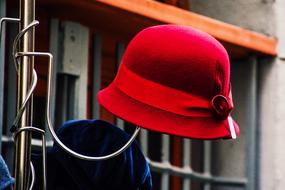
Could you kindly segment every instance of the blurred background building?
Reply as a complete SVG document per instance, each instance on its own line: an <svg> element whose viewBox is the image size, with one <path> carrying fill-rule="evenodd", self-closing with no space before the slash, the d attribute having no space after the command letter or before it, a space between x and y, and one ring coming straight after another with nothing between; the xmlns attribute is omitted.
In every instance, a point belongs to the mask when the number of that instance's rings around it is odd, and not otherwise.
<svg viewBox="0 0 285 190"><path fill-rule="evenodd" d="M154 190L281 190L285 189L285 130L285 0L162 0L158 1L150 0L37 0L36 17L41 23L36 29L36 51L51 51L55 58L53 105L53 121L58 128L67 119L90 118L101 118L113 123L131 133L134 129L132 125L117 118L98 105L95 94L101 89L105 87L113 80L126 46L132 37L143 28L154 25L166 23L188 25L204 31L214 36L224 45L229 53L231 61L231 77L235 107L233 115L239 124L241 132L240 136L236 141L228 140L204 141L185 139L142 130L138 139L149 160L152 170ZM1 141L0 145L1 153L13 172L14 148L11 135L9 131L16 113L16 73L12 61L11 50L13 41L18 31L18 24L7 24L2 33L1 43L0 70L0 131ZM35 67L39 75L39 80L34 97L34 125L45 129L44 109L46 98L47 60L38 57L35 62ZM18 0L0 0L0 16L18 17ZM39 149L40 145L39 137L35 136L32 143L35 150ZM48 146L52 145L53 141L48 134Z"/></svg>

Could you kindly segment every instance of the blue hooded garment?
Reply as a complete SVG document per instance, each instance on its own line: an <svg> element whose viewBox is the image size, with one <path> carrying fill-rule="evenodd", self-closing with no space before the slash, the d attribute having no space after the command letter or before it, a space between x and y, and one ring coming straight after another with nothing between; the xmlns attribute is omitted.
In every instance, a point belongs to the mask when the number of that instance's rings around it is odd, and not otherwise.
<svg viewBox="0 0 285 190"><path fill-rule="evenodd" d="M47 184L48 190L61 190L65 189L72 190L150 190L152 185L150 170L147 162L136 141L134 141L130 147L121 154L108 160L100 161L86 161L71 156L65 152L55 143L52 149L47 154ZM71 149L85 155L94 156L102 156L113 152L121 148L129 139L131 137L119 128L101 120L75 120L67 122L59 129L58 134L59 138ZM33 158L36 170L40 173L41 163L41 156L34 156ZM36 188L41 189L39 182L36 182Z"/></svg>
<svg viewBox="0 0 285 190"><path fill-rule="evenodd" d="M2 190L7 189L13 185L14 181L14 180L11 176L9 172L8 168L2 156L0 154L0 190Z"/></svg>

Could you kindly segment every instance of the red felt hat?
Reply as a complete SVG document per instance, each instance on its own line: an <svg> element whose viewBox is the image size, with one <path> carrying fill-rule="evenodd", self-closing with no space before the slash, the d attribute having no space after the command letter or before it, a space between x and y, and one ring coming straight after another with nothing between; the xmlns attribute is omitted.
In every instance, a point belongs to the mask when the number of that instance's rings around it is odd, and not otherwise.
<svg viewBox="0 0 285 190"><path fill-rule="evenodd" d="M99 103L108 110L122 119L139 126L154 131L191 138L202 139L235 138L239 133L239 129L237 124L233 120L229 114L233 108L230 83L230 65L228 55L225 49L216 39L205 33L190 27L173 25L161 25L147 28L137 34L128 46L124 55L119 69L115 79L108 87L100 91L98 95Z"/></svg>

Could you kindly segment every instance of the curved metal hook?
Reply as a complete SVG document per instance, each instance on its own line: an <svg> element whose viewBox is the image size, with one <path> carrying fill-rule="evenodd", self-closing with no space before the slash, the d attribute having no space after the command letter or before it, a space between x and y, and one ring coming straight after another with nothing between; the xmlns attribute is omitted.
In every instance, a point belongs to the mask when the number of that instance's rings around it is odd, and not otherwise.
<svg viewBox="0 0 285 190"><path fill-rule="evenodd" d="M29 190L32 190L34 185L35 179L36 178L35 175L35 170L33 165L31 161L30 164L32 177L31 184L29 188Z"/></svg>
<svg viewBox="0 0 285 190"><path fill-rule="evenodd" d="M33 72L32 83L30 89L28 91L27 95L18 112L12 126L10 130L12 132L16 129L21 118L25 109L26 105L32 94L36 86L38 78L37 77L36 71L33 68Z"/></svg>
<svg viewBox="0 0 285 190"><path fill-rule="evenodd" d="M2 34L2 25L3 23L8 21L11 22L18 22L21 20L18 18L12 18L8 17L4 17L0 19L0 37Z"/></svg>
<svg viewBox="0 0 285 190"><path fill-rule="evenodd" d="M43 177L42 175L43 184L42 189L45 190L46 190L46 171L46 146L45 135L45 131L41 129L31 126L26 126L22 128L20 128L15 130L13 134L14 138L14 140L17 136L19 134L24 131L28 131L35 132L41 134L42 138L42 156L43 158L42 163ZM34 168L32 162L30 162L31 167L32 179L31 184L29 190L32 190L34 184L35 178L35 173Z"/></svg>
<svg viewBox="0 0 285 190"><path fill-rule="evenodd" d="M25 109L25 107L33 92L36 86L37 82L37 75L35 70L33 68L33 74L31 87L28 92L26 97L19 110L16 117L10 130L13 131L17 127L19 120L20 120ZM30 28L35 26L39 24L39 21L36 20L31 23L25 28L20 32L18 34L15 38L14 43L13 41L13 46L12 50L14 63L16 69L18 72L18 63L15 55L17 50L17 47L19 40ZM13 18L2 18L0 22L1 22L1 27L3 22L4 21L8 21L19 22L20 20L21 19Z"/></svg>
<svg viewBox="0 0 285 190"><path fill-rule="evenodd" d="M135 131L131 137L126 144L116 151L110 154L103 156L99 156L97 157L84 155L76 152L67 147L57 136L52 125L52 123L50 117L51 110L50 107L50 99L52 88L52 69L53 57L51 53L41 52L19 52L14 55L16 59L20 57L27 56L44 56L49 58L48 79L47 99L46 116L48 128L52 136L56 142L64 151L73 156L80 159L93 161L104 160L112 158L120 154L128 148L135 139L140 129L138 126Z"/></svg>
<svg viewBox="0 0 285 190"><path fill-rule="evenodd" d="M28 26L18 33L18 34L15 38L13 44L13 46L12 51L14 64L17 72L18 72L18 63L15 55L16 55L17 50L17 46L20 39L26 32L30 30L30 28L34 27L39 24L39 21L35 20L32 22L31 22Z"/></svg>
<svg viewBox="0 0 285 190"><path fill-rule="evenodd" d="M32 94L36 86L37 82L37 75L35 70L33 68L33 73L32 82L31 86L27 93L27 95L18 112L16 117L10 130L12 131L15 130L22 116L25 109L26 105ZM39 24L39 21L36 20L34 21L28 25L28 26L18 33L14 40L13 45L12 51L14 64L15 68L18 74L18 66L19 64L17 60L15 54L16 56L17 46L19 41L22 36L33 27Z"/></svg>

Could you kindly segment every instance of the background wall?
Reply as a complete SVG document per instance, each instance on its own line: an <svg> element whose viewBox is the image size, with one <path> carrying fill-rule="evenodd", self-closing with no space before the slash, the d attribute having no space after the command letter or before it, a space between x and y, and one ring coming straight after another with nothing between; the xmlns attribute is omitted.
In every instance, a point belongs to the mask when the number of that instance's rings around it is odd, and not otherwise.
<svg viewBox="0 0 285 190"><path fill-rule="evenodd" d="M231 79L235 108L232 114L239 125L241 132L239 138L235 141L227 140L220 140L209 142L192 140L187 142L189 147L187 153L189 165L193 171L203 174L208 172L214 176L229 177L235 179L247 179L246 187L237 187L217 185L199 181L191 180L187 181L166 172L153 172L155 189L161 189L167 187L172 190L188 189L201 190L238 190L242 189L253 190L283 190L285 186L285 150L284 146L285 122L285 29L285 0L189 0L184 9L190 8L193 12L270 36L274 36L278 41L278 57L266 57L253 52L244 58L231 57ZM84 54L85 66L88 70L88 81L85 80L87 91L87 104L84 109L88 118L95 117L93 107L96 107L96 116L118 125L118 121L112 114L96 105L96 94L94 89L98 90L107 86L115 76L122 51L118 47L123 44L124 48L134 34L129 28L141 28L153 23L146 19L141 26L130 26L126 29L117 28L112 30L116 23L95 22L88 20L84 20L84 15L75 16L67 7L62 15L60 10L41 8L37 9L37 16L41 23L37 29L36 49L40 51L53 51L54 55L63 56L64 48L56 51L54 47L60 46L60 39L66 35L62 31L66 22L74 22L80 28L88 29L88 38L85 42L85 51L89 45L88 53ZM0 81L0 97L0 136L3 129L2 151L11 168L13 164L13 149L11 135L8 130L15 115L15 72L12 64L8 63L12 41L17 32L17 26L8 26L9 34L6 41L6 58L5 67L1 56ZM155 161L162 162L167 151L167 166L173 165L179 167L183 167L186 150L184 152L185 139L174 137L166 137L156 133L149 132L145 142L149 157ZM36 111L35 123L43 127L42 106L45 100L46 66L40 63L37 67L39 74L39 87L35 93ZM1 0L1 14L4 15L6 11L9 16L17 16L17 0L11 1ZM66 103L61 103L56 106L71 106ZM58 22L56 27L51 23L54 19ZM122 128L129 125L120 121ZM58 36L54 35L52 31L58 32ZM125 17L118 15L118 20ZM6 2L9 6L5 11ZM4 55L4 48L0 52ZM135 17L131 22L139 18ZM121 23L130 22L127 20ZM162 139L167 139L167 143Z"/></svg>

